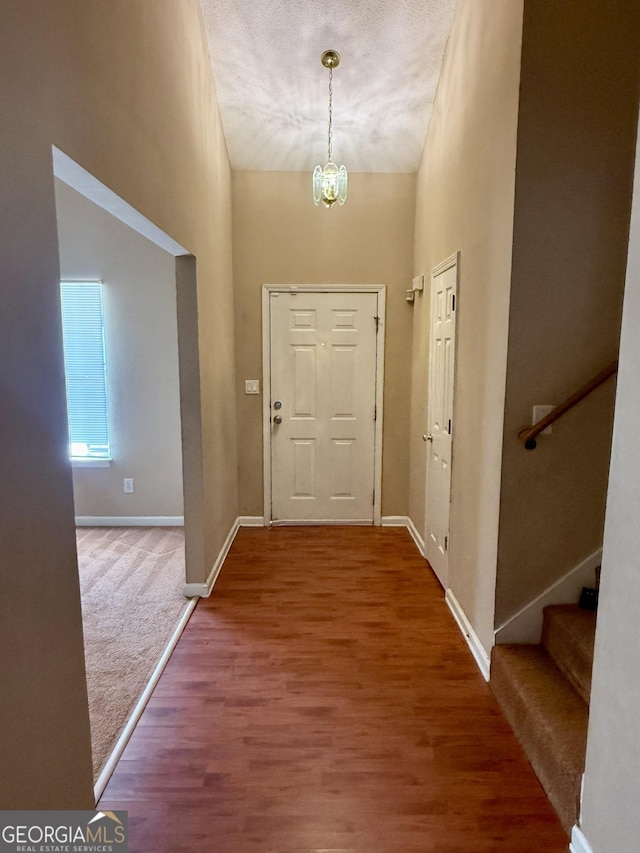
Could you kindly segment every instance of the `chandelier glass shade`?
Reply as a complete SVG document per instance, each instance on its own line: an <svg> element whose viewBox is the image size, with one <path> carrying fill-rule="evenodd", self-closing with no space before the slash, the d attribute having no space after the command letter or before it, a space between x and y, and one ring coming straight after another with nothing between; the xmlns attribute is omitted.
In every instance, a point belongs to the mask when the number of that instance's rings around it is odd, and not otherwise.
<svg viewBox="0 0 640 853"><path fill-rule="evenodd" d="M346 167L342 165L338 167L332 160L332 121L333 91L332 84L333 70L340 63L340 57L337 51L327 50L322 54L321 61L324 66L329 69L329 112L328 135L328 159L324 168L317 164L313 173L313 198L315 206L322 202L325 207L330 208L336 201L342 206L347 199L348 179Z"/></svg>

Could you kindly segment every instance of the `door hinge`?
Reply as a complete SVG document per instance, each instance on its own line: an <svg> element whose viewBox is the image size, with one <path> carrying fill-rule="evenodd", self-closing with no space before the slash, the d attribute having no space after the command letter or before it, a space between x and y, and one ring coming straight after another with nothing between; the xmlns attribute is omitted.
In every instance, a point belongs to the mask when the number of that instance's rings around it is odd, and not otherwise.
<svg viewBox="0 0 640 853"><path fill-rule="evenodd" d="M449 419L448 422L448 434L451 435L451 425L452 427L451 419Z"/></svg>
<svg viewBox="0 0 640 853"><path fill-rule="evenodd" d="M456 298L456 294L452 294L452 311L455 311Z"/></svg>
<svg viewBox="0 0 640 853"><path fill-rule="evenodd" d="M374 421L377 421L377 403L374 407Z"/></svg>
<svg viewBox="0 0 640 853"><path fill-rule="evenodd" d="M373 318L376 324L376 331L377 333L379 329L380 319L382 319L378 316L374 316L374 318Z"/></svg>
<svg viewBox="0 0 640 853"><path fill-rule="evenodd" d="M444 541L444 551L447 552L448 550L448 541L449 537L447 536L445 536Z"/></svg>

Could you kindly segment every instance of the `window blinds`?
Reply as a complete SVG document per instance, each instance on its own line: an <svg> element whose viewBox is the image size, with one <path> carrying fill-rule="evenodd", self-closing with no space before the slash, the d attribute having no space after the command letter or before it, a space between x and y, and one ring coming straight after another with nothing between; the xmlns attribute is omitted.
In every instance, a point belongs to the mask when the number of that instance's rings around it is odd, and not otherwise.
<svg viewBox="0 0 640 853"><path fill-rule="evenodd" d="M63 282L60 284L69 429L70 458L109 459L110 453L103 315L101 282Z"/></svg>

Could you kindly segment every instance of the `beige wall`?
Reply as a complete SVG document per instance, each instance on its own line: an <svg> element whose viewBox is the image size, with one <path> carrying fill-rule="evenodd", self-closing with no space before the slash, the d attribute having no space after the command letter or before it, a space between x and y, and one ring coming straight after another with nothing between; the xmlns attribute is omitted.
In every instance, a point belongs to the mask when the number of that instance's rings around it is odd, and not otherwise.
<svg viewBox="0 0 640 853"><path fill-rule="evenodd" d="M425 294L416 300L413 319L412 390L410 449L410 515L419 531L424 533L425 446L421 435L427 431L426 412L429 312L428 294L430 270L454 252L460 251L457 354L451 511L450 586L487 650L492 645L494 596L511 255L520 49L523 0L497 0L491 3L459 2L445 58L418 179L415 231L414 274L425 273Z"/></svg>
<svg viewBox="0 0 640 853"><path fill-rule="evenodd" d="M350 174L348 199L344 206L328 209L313 206L310 173L238 172L233 175L233 222L236 311L236 344L238 419L240 514L263 516L262 451L262 396L244 396L244 379L262 378L261 285L266 284L382 284L387 286L387 316L385 368L382 515L407 515L409 368L412 308L405 300L405 291L411 285L412 227L415 192L415 175Z"/></svg>
<svg viewBox="0 0 640 853"><path fill-rule="evenodd" d="M204 470L201 516L204 524L201 575L203 581L237 513L232 269L231 264L230 173L197 1L61 0L5 0L0 31L0 148L2 152L2 206L0 212L0 265L4 282L0 299L1 381L2 399L0 478L5 486L0 514L3 549L0 623L9 640L1 646L4 702L0 704L0 750L7 772L0 777L0 805L4 808L89 808L92 803L91 761L74 534L71 472L68 463L58 292L59 271L51 148L57 146L197 256Z"/></svg>
<svg viewBox="0 0 640 853"><path fill-rule="evenodd" d="M62 182L56 179L56 198L61 274L63 280L103 280L105 342L109 399L109 422L113 461L108 468L73 468L75 516L101 517L183 516L175 259L167 253ZM134 494L124 494L123 477L134 478Z"/></svg>
<svg viewBox="0 0 640 853"><path fill-rule="evenodd" d="M519 118L514 239L496 605L496 621L498 625L601 545L615 382L611 380L554 426L553 436L541 436L536 451L525 451L516 437L518 430L530 423L532 404L558 404L616 357L624 276L637 109L639 17L637 0L620 0L605 7L597 0L529 0L525 5Z"/></svg>
<svg viewBox="0 0 640 853"><path fill-rule="evenodd" d="M640 632L638 628L638 613L640 609L640 573L637 566L640 549L640 476L640 448L638 444L638 424L640 420L640 215L640 146L636 166L634 205L620 347L620 366L615 408L610 488L607 499L601 583L591 699L585 780L581 824L594 853L636 853L640 836L640 815L638 808L640 753L640 692L638 688L638 662L640 658Z"/></svg>

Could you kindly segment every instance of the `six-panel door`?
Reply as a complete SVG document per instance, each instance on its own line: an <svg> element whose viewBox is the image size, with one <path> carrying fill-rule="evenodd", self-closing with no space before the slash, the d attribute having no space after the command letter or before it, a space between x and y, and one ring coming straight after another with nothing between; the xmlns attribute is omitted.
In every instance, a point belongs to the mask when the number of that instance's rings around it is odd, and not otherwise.
<svg viewBox="0 0 640 853"><path fill-rule="evenodd" d="M455 305L457 282L457 264L453 263L432 276L430 326L430 343L428 409L428 431L425 539L426 557L445 589L448 587L448 553L451 477L455 343Z"/></svg>
<svg viewBox="0 0 640 853"><path fill-rule="evenodd" d="M270 295L272 519L276 521L373 521L375 411L376 389L377 294L362 292L277 292Z"/></svg>

